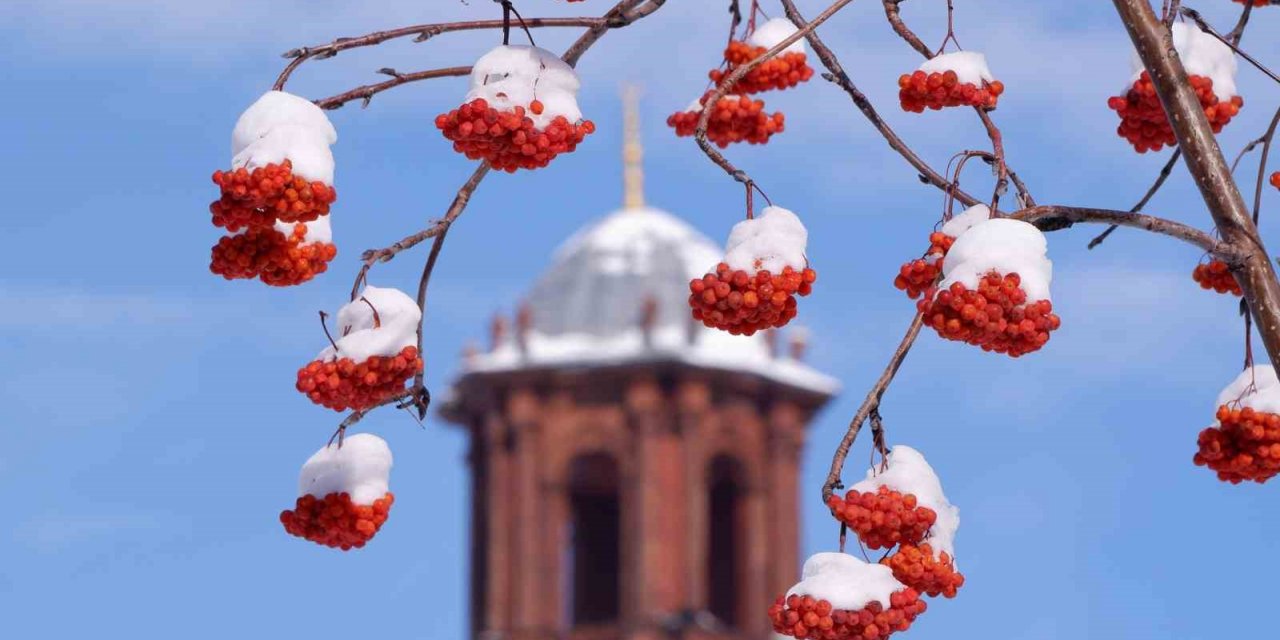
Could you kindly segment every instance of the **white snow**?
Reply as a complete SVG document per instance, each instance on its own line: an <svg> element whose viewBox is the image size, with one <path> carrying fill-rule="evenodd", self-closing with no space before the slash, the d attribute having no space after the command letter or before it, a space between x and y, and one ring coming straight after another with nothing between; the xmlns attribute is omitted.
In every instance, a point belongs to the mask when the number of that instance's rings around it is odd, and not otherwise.
<svg viewBox="0 0 1280 640"><path fill-rule="evenodd" d="M317 360L330 361L340 358L348 358L358 364L373 356L394 357L404 348L418 344L416 334L421 312L414 299L398 289L366 286L359 297L339 310L337 317L338 336L336 340L337 350L332 346L327 347L317 356ZM379 325L375 327L374 309L376 309Z"/></svg>
<svg viewBox="0 0 1280 640"><path fill-rule="evenodd" d="M393 460L391 451L386 442L378 436L366 433L361 433L345 437L340 448L336 442L321 449L308 459L302 468L299 478L299 496L310 494L320 499L331 493L347 493L354 504L366 506L385 496L389 487L389 475Z"/></svg>
<svg viewBox="0 0 1280 640"><path fill-rule="evenodd" d="M984 204L977 204L954 216L941 227L940 232L953 238L958 238L966 231L975 225L990 218L990 208Z"/></svg>
<svg viewBox="0 0 1280 640"><path fill-rule="evenodd" d="M969 51L956 52L940 54L926 61L918 68L927 74L936 73L944 73L949 70L954 71L960 84L971 84L980 88L984 82L993 82L995 78L988 67L985 55L981 53Z"/></svg>
<svg viewBox="0 0 1280 640"><path fill-rule="evenodd" d="M281 91L269 91L246 110L239 118L232 134L232 169L244 167L249 170L288 159L292 162L294 173L308 180L333 184L334 160L329 147L337 141L336 130L320 108L303 98Z"/></svg>
<svg viewBox="0 0 1280 640"><path fill-rule="evenodd" d="M829 601L834 609L853 611L861 610L873 601L879 602L886 611L891 605L890 595L907 587L895 579L890 568L879 564L870 564L844 553L822 552L809 557L804 564L801 581L792 587L785 595L806 595Z"/></svg>
<svg viewBox="0 0 1280 640"><path fill-rule="evenodd" d="M686 302L688 282L705 274L707 266L717 263L723 256L712 242L683 220L653 207L618 210L574 234L555 252L553 269L585 255L585 268L607 276L632 276L653 282L654 286L679 287L678 307L661 309L648 345L639 326L623 326L605 335L583 332L542 333L535 328L528 332L523 353L513 334L488 353L478 353L464 363L466 373L489 373L541 367L569 368L610 366L636 362L674 361L710 369L742 372L820 393L833 394L839 389L839 382L794 359L771 356L763 331L752 336L738 336L705 327L690 318ZM655 279L658 272L670 273L674 281ZM663 247L675 244L679 251L669 255ZM678 269L670 269L670 261L680 262Z"/></svg>
<svg viewBox="0 0 1280 640"><path fill-rule="evenodd" d="M1262 412L1280 414L1280 382L1272 365L1256 365L1250 369L1246 369L1218 395L1217 406L1228 405L1234 407L1238 401L1240 408L1250 408Z"/></svg>
<svg viewBox="0 0 1280 640"><path fill-rule="evenodd" d="M537 129L542 130L558 116L564 116L569 123L578 123L583 119L576 97L580 82L575 71L552 52L536 47L524 45L501 45L489 51L473 64L470 89L465 98L465 103L482 97L492 107L500 111L511 111L517 106L525 107L527 116L532 119ZM534 114L528 111L528 106L535 98L543 103L543 114Z"/></svg>
<svg viewBox="0 0 1280 640"><path fill-rule="evenodd" d="M808 265L805 253L808 232L796 214L782 207L767 206L755 217L735 224L730 233L723 262L727 263L731 269L754 273L759 270L766 270L773 274L780 274L785 266L790 266L797 271L802 271Z"/></svg>
<svg viewBox="0 0 1280 640"><path fill-rule="evenodd" d="M947 500L938 477L921 453L905 445L893 446L886 460L886 468L882 472L877 465L868 470L866 479L855 484L850 489L862 493L875 493L882 485L904 494L916 495L917 504L933 510L938 517L923 542L929 543L936 558L944 551L954 560L954 538L960 522L958 509Z"/></svg>
<svg viewBox="0 0 1280 640"><path fill-rule="evenodd" d="M1176 51L1189 75L1197 75L1209 78L1213 81L1213 91L1219 100L1225 102L1237 95L1236 77L1237 71L1237 61L1233 51L1226 45L1210 34L1202 31L1195 25L1190 23L1175 22L1172 27L1172 37ZM1132 75L1121 96L1129 90L1145 69L1139 56L1135 51L1131 58Z"/></svg>
<svg viewBox="0 0 1280 640"><path fill-rule="evenodd" d="M307 230L303 237L302 244L306 245L318 243L332 244L332 232L329 214L325 214L312 221L305 223L291 223L276 221L273 228L287 237L292 236L296 224L305 224Z"/></svg>
<svg viewBox="0 0 1280 640"><path fill-rule="evenodd" d="M996 218L978 222L959 236L949 251L943 266L944 278L938 289L943 290L958 281L971 290L977 288L980 281L987 273L994 271L1003 275L1018 273L1021 279L1021 288L1026 294L1028 303L1050 299L1050 285L1052 278L1052 263L1047 257L1047 242L1043 233L1030 223L1006 218Z"/></svg>
<svg viewBox="0 0 1280 640"><path fill-rule="evenodd" d="M754 32L747 38L746 43L751 46L772 49L798 30L789 19L779 17L771 19L757 26ZM784 49L781 53L806 53L805 38L801 37Z"/></svg>

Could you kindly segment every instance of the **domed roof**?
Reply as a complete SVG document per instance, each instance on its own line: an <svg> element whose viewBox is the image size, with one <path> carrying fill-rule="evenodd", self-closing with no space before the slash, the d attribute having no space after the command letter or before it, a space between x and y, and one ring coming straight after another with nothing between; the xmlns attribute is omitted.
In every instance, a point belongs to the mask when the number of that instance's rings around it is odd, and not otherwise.
<svg viewBox="0 0 1280 640"><path fill-rule="evenodd" d="M615 335L639 326L647 299L656 303L655 327L686 326L690 322L687 302L689 281L706 273L719 261L721 252L710 240L686 223L661 210L645 207L620 210L579 231L560 246L551 266L538 281L528 297L533 329L545 335L582 334L600 337Z"/></svg>

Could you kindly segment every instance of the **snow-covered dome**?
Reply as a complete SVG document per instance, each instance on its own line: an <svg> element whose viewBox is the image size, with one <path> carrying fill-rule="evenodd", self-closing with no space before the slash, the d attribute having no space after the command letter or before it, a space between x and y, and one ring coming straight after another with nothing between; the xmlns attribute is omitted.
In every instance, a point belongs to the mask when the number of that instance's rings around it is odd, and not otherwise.
<svg viewBox="0 0 1280 640"><path fill-rule="evenodd" d="M556 253L553 263L538 281L528 297L534 330L549 335L578 334L607 337L639 326L647 297L656 303L656 327L684 327L691 322L687 302L689 281L706 273L720 260L720 251L710 240L686 223L661 210L645 207L620 210L581 230L563 243Z"/></svg>
<svg viewBox="0 0 1280 640"><path fill-rule="evenodd" d="M577 232L561 245L547 271L539 278L527 299L531 317L523 336L518 329L487 353L473 354L464 365L467 373L497 372L531 368L616 366L635 362L676 361L699 367L746 372L819 393L832 394L838 389L837 381L772 348L762 332L748 338L709 328L692 319L688 304L689 282L714 268L723 252L708 238L683 221L664 211L644 206L621 209ZM646 301L651 299L653 316L646 336L644 321Z"/></svg>

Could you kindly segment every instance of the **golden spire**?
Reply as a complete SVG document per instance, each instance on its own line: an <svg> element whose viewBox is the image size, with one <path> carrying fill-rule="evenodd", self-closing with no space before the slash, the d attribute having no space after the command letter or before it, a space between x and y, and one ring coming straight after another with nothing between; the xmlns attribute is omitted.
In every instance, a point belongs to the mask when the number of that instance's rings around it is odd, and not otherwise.
<svg viewBox="0 0 1280 640"><path fill-rule="evenodd" d="M641 209L645 205L643 188L644 176L642 163L643 151L640 136L640 128L638 106L640 92L635 85L623 85L622 95L624 107L624 137L623 150L624 172L624 209Z"/></svg>

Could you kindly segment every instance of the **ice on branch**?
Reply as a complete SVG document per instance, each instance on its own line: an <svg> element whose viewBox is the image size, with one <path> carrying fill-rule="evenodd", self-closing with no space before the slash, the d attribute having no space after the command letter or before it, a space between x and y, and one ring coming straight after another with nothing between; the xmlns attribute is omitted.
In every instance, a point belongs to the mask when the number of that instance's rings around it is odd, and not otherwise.
<svg viewBox="0 0 1280 640"><path fill-rule="evenodd" d="M923 455L913 448L903 445L893 447L886 459L884 469L874 466L868 470L866 478L851 487L852 491L875 494L882 486L905 495L910 494L915 496L917 504L932 510L936 515L936 520L923 541L931 546L936 558L944 552L954 559L954 539L960 523L959 510L948 501L943 491L940 480Z"/></svg>
<svg viewBox="0 0 1280 640"><path fill-rule="evenodd" d="M867 563L846 553L825 552L815 554L806 560L803 567L801 581L792 587L786 595L810 596L816 599L829 601L834 609L857 611L876 601L885 609L890 608L892 593L906 589L904 585L894 578L891 570L887 566Z"/></svg>
<svg viewBox="0 0 1280 640"><path fill-rule="evenodd" d="M345 437L340 447L336 442L321 449L308 459L301 469L298 493L299 497L306 495L322 498L331 493L347 493L356 505L369 505L389 492L389 475L393 460L391 451L385 440L373 434L362 433Z"/></svg>
<svg viewBox="0 0 1280 640"><path fill-rule="evenodd" d="M758 216L735 224L727 241L724 261L731 269L752 272L764 270L777 274L788 266L797 271L803 270L808 265L805 253L807 242L807 231L800 219L791 211L778 206L767 206Z"/></svg>
<svg viewBox="0 0 1280 640"><path fill-rule="evenodd" d="M1272 365L1256 365L1243 371L1218 395L1217 406L1228 406L1234 408L1250 408L1256 411L1275 414L1280 414L1280 382Z"/></svg>
<svg viewBox="0 0 1280 640"><path fill-rule="evenodd" d="M340 309L337 316L337 324L341 337L336 339L336 346L327 347L317 356L318 360L329 361L344 357L359 364L371 357L394 357L406 347L417 346L417 328L421 318L421 311L414 299L398 289L366 286L357 298Z"/></svg>
<svg viewBox="0 0 1280 640"><path fill-rule="evenodd" d="M746 38L746 43L753 47L760 47L767 50L771 49L793 34L798 31L792 22L788 19L779 17L771 19L757 26L754 32ZM805 40L802 36L783 50L780 55L790 53L806 53Z"/></svg>
<svg viewBox="0 0 1280 640"><path fill-rule="evenodd" d="M306 99L281 91L269 91L245 111L238 120L232 135L232 169L244 168L249 171L272 164L278 165L287 160L291 162L293 174L309 181L318 181L332 186L334 177L334 159L329 146L337 142L337 132L322 110Z"/></svg>

